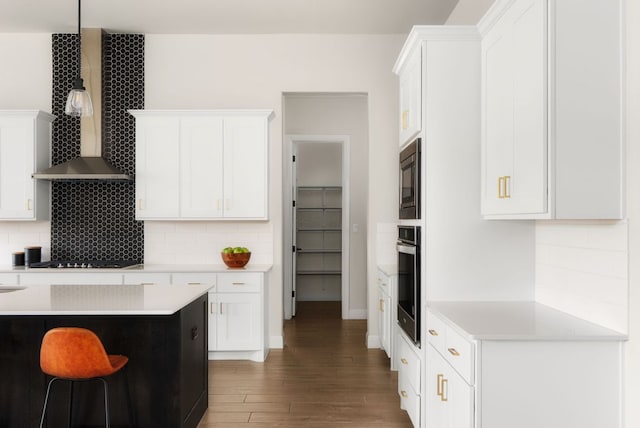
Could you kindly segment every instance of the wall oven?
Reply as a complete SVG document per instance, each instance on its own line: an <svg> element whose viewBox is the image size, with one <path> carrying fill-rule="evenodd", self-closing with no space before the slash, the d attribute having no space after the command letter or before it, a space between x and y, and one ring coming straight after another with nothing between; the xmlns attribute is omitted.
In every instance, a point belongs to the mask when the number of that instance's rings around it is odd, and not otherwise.
<svg viewBox="0 0 640 428"><path fill-rule="evenodd" d="M399 219L420 219L420 144L421 140L417 138L401 151L399 160L400 166L400 190Z"/></svg>
<svg viewBox="0 0 640 428"><path fill-rule="evenodd" d="M398 240L397 244L398 258L398 308L397 312L399 325L402 329L411 339L416 345L420 346L420 304L421 300L420 296L421 292L420 279L420 226L398 226Z"/></svg>

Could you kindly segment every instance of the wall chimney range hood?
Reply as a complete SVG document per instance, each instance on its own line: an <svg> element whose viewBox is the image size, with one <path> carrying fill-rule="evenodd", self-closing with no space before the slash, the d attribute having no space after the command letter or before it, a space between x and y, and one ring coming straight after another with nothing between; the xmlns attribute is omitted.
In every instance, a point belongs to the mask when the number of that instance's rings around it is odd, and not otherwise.
<svg viewBox="0 0 640 428"><path fill-rule="evenodd" d="M82 29L82 49L84 50L82 71L87 90L93 100L94 115L80 118L80 157L68 161L37 172L31 175L35 179L73 181L91 180L128 181L132 180L131 176L121 171L102 157L101 149L102 115L102 62L101 53L102 29Z"/></svg>

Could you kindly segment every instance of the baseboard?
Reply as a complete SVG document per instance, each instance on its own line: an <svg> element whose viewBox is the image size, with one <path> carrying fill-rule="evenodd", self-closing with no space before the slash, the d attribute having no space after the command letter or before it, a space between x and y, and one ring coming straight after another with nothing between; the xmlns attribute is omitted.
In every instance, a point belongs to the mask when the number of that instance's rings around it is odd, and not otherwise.
<svg viewBox="0 0 640 428"><path fill-rule="evenodd" d="M379 336L377 335L371 335L367 333L367 348L372 349L380 349L381 347L381 341Z"/></svg>
<svg viewBox="0 0 640 428"><path fill-rule="evenodd" d="M282 335L278 336L270 336L269 341L269 348L272 349L283 349L284 345L284 341Z"/></svg>
<svg viewBox="0 0 640 428"><path fill-rule="evenodd" d="M368 313L366 309L351 309L353 310L349 310L348 319L365 319L366 321Z"/></svg>

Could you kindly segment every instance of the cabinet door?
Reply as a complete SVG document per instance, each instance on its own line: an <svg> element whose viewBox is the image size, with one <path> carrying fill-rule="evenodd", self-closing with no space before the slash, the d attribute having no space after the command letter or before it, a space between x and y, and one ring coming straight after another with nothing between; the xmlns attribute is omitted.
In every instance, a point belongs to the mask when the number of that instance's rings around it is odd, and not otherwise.
<svg viewBox="0 0 640 428"><path fill-rule="evenodd" d="M381 346L390 358L391 349L390 345L391 341L390 337L391 319L390 297L381 286L379 289L379 330Z"/></svg>
<svg viewBox="0 0 640 428"><path fill-rule="evenodd" d="M0 219L35 219L34 202L34 179L30 178L34 171L35 160L34 145L34 122L32 118L6 117L8 118L0 118Z"/></svg>
<svg viewBox="0 0 640 428"><path fill-rule="evenodd" d="M267 170L268 150L268 130L266 118L244 117L225 117L224 122L224 218L244 218L267 219L267 203L268 181Z"/></svg>
<svg viewBox="0 0 640 428"><path fill-rule="evenodd" d="M435 349L431 345L427 345L426 355L427 359L427 374L426 379L427 385L426 412L427 426L442 428L474 428L474 394L473 387L469 386Z"/></svg>
<svg viewBox="0 0 640 428"><path fill-rule="evenodd" d="M232 351L257 350L261 348L262 320L262 312L260 304L260 295L256 293L249 293L227 294L223 293L217 295L217 307L218 315L216 320L217 340L216 350L221 351Z"/></svg>
<svg viewBox="0 0 640 428"><path fill-rule="evenodd" d="M548 211L547 180L547 65L546 8L544 0L518 0L484 38L482 44L483 90L483 214L542 214Z"/></svg>
<svg viewBox="0 0 640 428"><path fill-rule="evenodd" d="M419 45L412 54L403 70L401 71L399 79L400 101L400 146L404 146L408 142L421 130L422 107L421 103L422 97L422 80L421 76L422 70L422 52Z"/></svg>
<svg viewBox="0 0 640 428"><path fill-rule="evenodd" d="M179 158L180 130L179 119L172 117L146 117L137 119L136 126L136 219L149 219L178 218L180 214L180 195Z"/></svg>
<svg viewBox="0 0 640 428"><path fill-rule="evenodd" d="M181 119L180 160L180 172L181 218L213 218L222 216L223 192L223 122L221 117L186 117Z"/></svg>

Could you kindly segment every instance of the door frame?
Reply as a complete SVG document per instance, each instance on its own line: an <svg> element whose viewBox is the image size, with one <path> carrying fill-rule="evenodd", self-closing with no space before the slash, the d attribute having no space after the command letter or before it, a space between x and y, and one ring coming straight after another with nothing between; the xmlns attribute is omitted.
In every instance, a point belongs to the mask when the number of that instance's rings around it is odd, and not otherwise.
<svg viewBox="0 0 640 428"><path fill-rule="evenodd" d="M350 289L349 249L350 245L350 139L349 135L289 134L284 137L283 191L283 216L284 222L283 226L284 242L283 248L284 252L283 259L283 297L284 319L292 319L293 261L293 210L294 192L296 185L293 175L293 160L294 146L298 144L313 143L342 144L342 224L341 285L341 307L342 319L350 319L349 303Z"/></svg>

